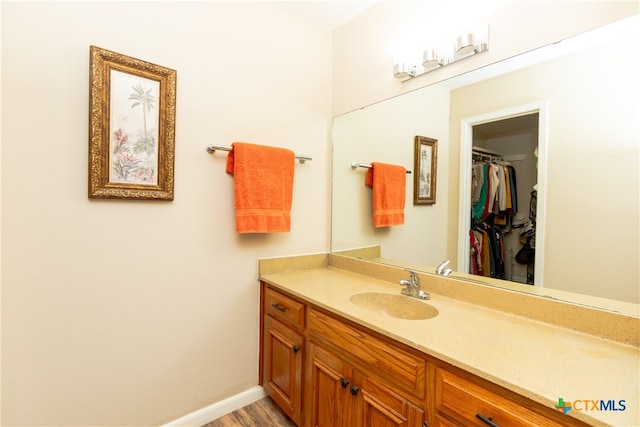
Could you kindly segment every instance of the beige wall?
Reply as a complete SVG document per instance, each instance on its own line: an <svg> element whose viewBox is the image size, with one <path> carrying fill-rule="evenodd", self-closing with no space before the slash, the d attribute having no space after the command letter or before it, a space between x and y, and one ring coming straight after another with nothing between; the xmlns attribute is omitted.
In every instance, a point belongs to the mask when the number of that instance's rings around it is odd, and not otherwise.
<svg viewBox="0 0 640 427"><path fill-rule="evenodd" d="M331 36L267 3L178 2L66 2L2 2L2 425L159 425L257 385L258 305L257 260L262 257L327 251L329 236L329 161ZM175 202L89 200L87 196L88 94L89 48L91 44L178 70L175 183ZM236 140L282 146L313 156L313 161L296 166L291 233L267 235L237 235L233 226L233 179L225 173L226 153L206 154L207 143L228 144Z"/></svg>
<svg viewBox="0 0 640 427"><path fill-rule="evenodd" d="M333 71L333 113L337 115L362 107L501 60L617 20L638 13L639 5L637 1L515 1L503 0L430 2L417 0L413 1L384 1L376 4L350 23L334 32ZM490 50L469 60L465 60L403 83L393 77L393 52L398 45L415 44L418 54L431 39L453 40L465 28L487 22L490 28Z"/></svg>

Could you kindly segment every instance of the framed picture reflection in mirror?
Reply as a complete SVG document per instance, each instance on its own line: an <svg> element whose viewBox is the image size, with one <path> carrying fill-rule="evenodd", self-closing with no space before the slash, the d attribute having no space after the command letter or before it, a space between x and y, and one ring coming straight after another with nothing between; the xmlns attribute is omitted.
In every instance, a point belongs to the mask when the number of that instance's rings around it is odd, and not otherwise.
<svg viewBox="0 0 640 427"><path fill-rule="evenodd" d="M414 166L414 205L427 204L435 204L436 200L437 153L437 139L420 136L415 136Z"/></svg>

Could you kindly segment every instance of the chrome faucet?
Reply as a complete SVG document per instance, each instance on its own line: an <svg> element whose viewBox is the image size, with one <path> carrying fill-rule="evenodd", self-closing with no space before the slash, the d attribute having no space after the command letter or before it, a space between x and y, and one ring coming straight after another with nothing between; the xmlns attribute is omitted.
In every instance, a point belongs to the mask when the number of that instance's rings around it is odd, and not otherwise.
<svg viewBox="0 0 640 427"><path fill-rule="evenodd" d="M453 270L450 268L446 268L446 266L451 262L448 259L443 262L436 268L435 273L438 275L445 276L445 277L451 274Z"/></svg>
<svg viewBox="0 0 640 427"><path fill-rule="evenodd" d="M410 272L410 279L401 279L399 284L406 287L402 289L401 294L424 300L426 299L430 299L430 295L422 290L420 288L420 280L416 272L410 270L406 270Z"/></svg>

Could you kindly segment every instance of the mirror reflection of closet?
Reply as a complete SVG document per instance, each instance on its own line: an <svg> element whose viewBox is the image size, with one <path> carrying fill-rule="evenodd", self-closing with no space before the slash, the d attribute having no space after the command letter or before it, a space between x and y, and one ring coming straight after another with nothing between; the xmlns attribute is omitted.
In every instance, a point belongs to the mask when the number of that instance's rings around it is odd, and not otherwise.
<svg viewBox="0 0 640 427"><path fill-rule="evenodd" d="M472 163L471 216L469 273L477 275L533 285L535 280L535 251L537 180L537 153L539 128L539 113L534 113L475 125L472 129ZM494 188L495 196L491 196L490 188ZM497 185L486 185L497 181Z"/></svg>

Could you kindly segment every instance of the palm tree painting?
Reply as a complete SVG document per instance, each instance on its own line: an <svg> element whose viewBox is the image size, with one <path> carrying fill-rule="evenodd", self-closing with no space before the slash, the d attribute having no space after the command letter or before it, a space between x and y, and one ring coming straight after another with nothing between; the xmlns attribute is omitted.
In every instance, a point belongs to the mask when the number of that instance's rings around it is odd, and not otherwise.
<svg viewBox="0 0 640 427"><path fill-rule="evenodd" d="M143 119L143 134L141 138L137 140L134 147L134 151L141 152L152 153L155 148L155 142L153 136L150 139L147 124L147 113L148 113L155 109L155 103L156 101L151 88L145 88L140 84L139 84L131 88L134 92L129 95L128 99L134 101L131 105L132 110L139 105L141 107Z"/></svg>
<svg viewBox="0 0 640 427"><path fill-rule="evenodd" d="M89 71L89 174L88 197L98 199L173 200L174 190L175 116L176 104L176 70L91 45L89 49L90 56Z"/></svg>
<svg viewBox="0 0 640 427"><path fill-rule="evenodd" d="M110 167L110 182L125 183L132 183L146 185L157 185L158 155L158 129L159 117L157 103L159 92L159 82L119 71L111 70L110 151L109 159Z"/></svg>

